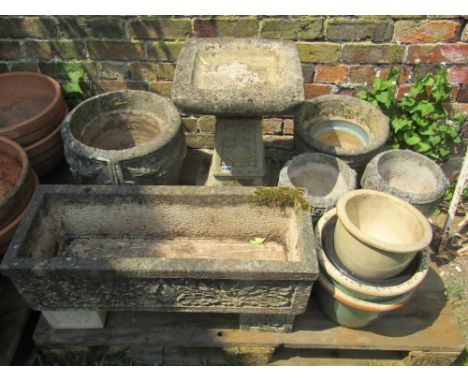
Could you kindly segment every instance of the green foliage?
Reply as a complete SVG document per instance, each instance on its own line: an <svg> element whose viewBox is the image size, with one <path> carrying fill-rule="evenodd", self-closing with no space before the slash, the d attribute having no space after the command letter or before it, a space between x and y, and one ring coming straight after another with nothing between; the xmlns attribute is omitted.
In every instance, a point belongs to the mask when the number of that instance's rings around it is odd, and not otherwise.
<svg viewBox="0 0 468 382"><path fill-rule="evenodd" d="M396 99L397 84L401 73L397 70L392 69L386 79L374 79L372 89L360 91L357 96L380 108L390 118L391 128L390 140L393 148L409 149L423 154L436 161L443 161L451 154L453 145L461 142L459 131L465 119L461 113L451 118L443 105L448 102L451 92L446 70L442 68L439 72L434 74L430 73L413 85L409 92L402 96L400 100Z"/></svg>
<svg viewBox="0 0 468 382"><path fill-rule="evenodd" d="M84 67L81 63L75 63L57 62L57 66L66 80L61 86L64 97L68 105L72 108L76 106L82 102L86 99L86 92L84 88L84 85L87 80L87 75L86 71Z"/></svg>
<svg viewBox="0 0 468 382"><path fill-rule="evenodd" d="M266 238L255 237L254 239L250 240L250 244L257 246L263 244Z"/></svg>
<svg viewBox="0 0 468 382"><path fill-rule="evenodd" d="M452 182L448 186L443 198L443 202L450 203L453 197L456 186L456 182ZM462 197L461 198L463 203L465 203L468 199L468 186L465 186L462 193Z"/></svg>

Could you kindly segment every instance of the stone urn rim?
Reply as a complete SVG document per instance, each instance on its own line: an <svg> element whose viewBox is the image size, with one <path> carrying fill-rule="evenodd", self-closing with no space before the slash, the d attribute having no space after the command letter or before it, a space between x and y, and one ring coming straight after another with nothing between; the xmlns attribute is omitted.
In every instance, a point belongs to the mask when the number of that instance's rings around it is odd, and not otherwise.
<svg viewBox="0 0 468 382"><path fill-rule="evenodd" d="M0 136L0 146L7 145L13 149L11 150L16 152L18 156L14 159L20 159L21 172L13 188L2 197L0 199L0 209L8 203L17 193L23 186L31 170L28 157L24 149L18 144L10 139Z"/></svg>
<svg viewBox="0 0 468 382"><path fill-rule="evenodd" d="M432 240L432 229L429 223L422 213L409 203L395 196L382 192L365 189L361 189L351 191L341 197L338 201L336 207L337 216L344 228L357 240L371 247L381 250L397 254L406 254L410 252L417 252L427 247ZM390 243L379 240L362 231L352 222L347 213L346 209L347 205L354 197L371 196L381 198L383 203L391 203L401 208L405 209L414 216L422 228L423 233L419 239L412 243L408 244L394 243Z"/></svg>
<svg viewBox="0 0 468 382"><path fill-rule="evenodd" d="M322 235L327 225L332 223L336 216L336 208L326 212L318 222L315 230L316 234L317 253L318 259L320 265L330 277L341 285L348 289L365 295L385 297L391 297L401 295L417 288L427 275L429 268L429 254L426 249L419 253L419 259L417 267L412 276L407 280L398 284L385 286L373 284L362 280L359 282L349 277L342 272L330 261L322 243L323 241Z"/></svg>
<svg viewBox="0 0 468 382"><path fill-rule="evenodd" d="M181 118L174 104L169 99L154 93L143 90L118 90L104 93L91 97L81 103L70 112L64 119L61 132L66 150L68 144L73 145L75 150L90 158L107 161L110 157L117 161L128 160L132 153L139 156L144 156L154 151L155 143L159 146L163 146L167 144L180 127L181 123ZM155 138L147 142L126 149L114 150L110 150L102 149L91 146L85 144L75 137L71 130L70 125L71 120L76 113L79 112L81 107L100 99L115 96L125 95L126 94L144 94L149 97L153 98L157 102L161 102L166 105L168 113L167 124L167 129L165 129Z"/></svg>
<svg viewBox="0 0 468 382"><path fill-rule="evenodd" d="M368 102L352 96L347 95L330 94L315 97L304 102L302 108L324 102L330 102L334 103L340 100L345 100L355 105L361 105L379 116L386 127L381 137L376 137L369 128L354 120L345 118L338 115L334 116L318 116L314 118L301 120L300 116L296 116L297 124L299 128L297 131L306 130L305 126L311 126L314 122L333 121L347 121L356 124L370 136L371 140L369 143L360 148L346 148L333 146L322 143L315 139L306 139L299 133L299 138L309 145L318 150L334 156L351 156L369 153L381 147L388 139L390 131L389 118L377 107Z"/></svg>
<svg viewBox="0 0 468 382"><path fill-rule="evenodd" d="M376 175L383 179L385 181L381 174L379 169L381 161L385 160L385 157L389 155L395 155L400 154L408 156L413 156L424 162L430 169L441 181L436 183L436 189L430 192L420 193L413 193L396 188L387 183L387 187L394 195L406 200L410 200L415 203L421 204L431 202L435 199L441 198L444 194L448 185L448 181L442 169L433 161L422 154L411 150L403 149L390 149L392 150L387 150L376 155L369 163L367 167L375 165L376 169Z"/></svg>
<svg viewBox="0 0 468 382"><path fill-rule="evenodd" d="M53 110L59 107L62 102L62 95L60 86L58 82L53 78L41 73L24 71L25 72L13 72L0 74L0 80L6 78L6 79L18 77L35 77L40 78L45 81L45 83L53 89L54 95L52 99L48 105L39 113L25 120L12 125L0 127L0 131L3 134L10 131L18 129L23 128L28 125L37 123L48 116Z"/></svg>
<svg viewBox="0 0 468 382"><path fill-rule="evenodd" d="M296 187L291 180L289 176L289 170L296 162L305 158L311 158L311 161L316 163L317 158L323 159L326 163L332 165L337 164L338 170L350 188L356 188L356 172L342 160L340 158L332 156L328 154L316 152L306 152L295 156L288 161L283 167L280 172L280 178L283 186ZM318 197L320 196L314 196L307 192L307 196L310 204L318 207L329 208L330 204L335 204L340 195L329 195Z"/></svg>

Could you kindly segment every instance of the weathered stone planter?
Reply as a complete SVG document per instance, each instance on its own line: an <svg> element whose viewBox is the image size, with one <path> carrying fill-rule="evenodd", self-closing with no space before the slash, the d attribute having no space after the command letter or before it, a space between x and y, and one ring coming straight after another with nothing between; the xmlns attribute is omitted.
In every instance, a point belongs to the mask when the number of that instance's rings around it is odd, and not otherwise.
<svg viewBox="0 0 468 382"><path fill-rule="evenodd" d="M206 39L191 39L186 42L179 56L171 96L175 104L185 112L197 114L215 114L217 118L213 160L206 185L262 185L265 173L264 154L261 125L261 117L265 115L291 114L296 106L304 101L303 78L297 49L292 41L286 41L255 39L210 38Z"/></svg>
<svg viewBox="0 0 468 382"><path fill-rule="evenodd" d="M65 156L72 172L78 176L83 183L109 184L177 184L180 170L186 151L185 139L181 126L181 119L174 105L162 96L148 92L127 90L107 93L90 98L74 109L65 119L62 133L65 149Z"/></svg>
<svg viewBox="0 0 468 382"><path fill-rule="evenodd" d="M338 199L344 194L356 188L356 173L343 161L335 157L326 154L318 153L304 153L293 158L287 162L280 172L278 186L295 187L303 187L307 189L310 203L312 216L316 219L323 215L324 212L334 207Z"/></svg>
<svg viewBox="0 0 468 382"><path fill-rule="evenodd" d="M336 209L338 218L334 234L334 244L336 253L339 259L344 266L359 277L369 280L380 280L396 276L406 268L418 252L426 248L432 240L432 230L426 218L415 208L401 199L385 193L371 190L355 190L346 194L338 200Z"/></svg>
<svg viewBox="0 0 468 382"><path fill-rule="evenodd" d="M408 150L388 150L377 155L367 165L361 181L362 188L371 189L388 193L407 201L418 209L427 217L431 215L438 206L444 195L448 185L448 181L442 169L433 161L421 154Z"/></svg>
<svg viewBox="0 0 468 382"><path fill-rule="evenodd" d="M249 200L255 189L242 187L216 188L207 187L83 186L41 186L35 194L25 217L1 266L1 270L13 281L29 306L34 310L57 311L143 311L239 313L242 327L271 330L291 331L295 316L305 311L313 283L318 273L314 238L309 214L301 209L260 206ZM262 245L253 245L249 241L256 237L266 238Z"/></svg>
<svg viewBox="0 0 468 382"><path fill-rule="evenodd" d="M299 109L296 115L294 130L296 147L299 152L316 151L336 156L343 160L353 168L360 171L378 151L382 149L389 136L389 120L379 109L370 103L351 96L335 95L327 95L314 98L304 103Z"/></svg>

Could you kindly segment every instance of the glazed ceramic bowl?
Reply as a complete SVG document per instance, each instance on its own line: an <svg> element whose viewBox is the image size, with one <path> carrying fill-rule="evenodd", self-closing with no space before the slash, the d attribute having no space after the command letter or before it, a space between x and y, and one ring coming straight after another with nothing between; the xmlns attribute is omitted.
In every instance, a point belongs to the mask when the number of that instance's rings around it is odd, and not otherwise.
<svg viewBox="0 0 468 382"><path fill-rule="evenodd" d="M379 280L394 277L404 270L410 263L418 252L426 248L432 240L432 229L425 217L417 209L401 199L385 193L371 190L356 190L348 193L339 199L336 209L338 218L334 233L334 243L336 254L342 264L350 271L359 277L371 280Z"/></svg>
<svg viewBox="0 0 468 382"><path fill-rule="evenodd" d="M428 251L424 251L419 252L410 264L398 275L389 279L379 280L368 280L358 277L344 267L336 256L333 240L333 234L337 220L336 209L333 209L324 214L322 218L317 222L316 231L317 254L321 269L325 272L336 287L344 291L350 295L358 298L372 301L393 298L404 294L417 288L425 278L429 269L429 255Z"/></svg>

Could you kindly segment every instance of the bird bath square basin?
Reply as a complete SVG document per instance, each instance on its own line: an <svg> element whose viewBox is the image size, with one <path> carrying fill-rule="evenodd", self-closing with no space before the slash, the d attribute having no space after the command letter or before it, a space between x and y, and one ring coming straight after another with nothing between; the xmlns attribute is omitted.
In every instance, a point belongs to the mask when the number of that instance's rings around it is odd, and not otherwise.
<svg viewBox="0 0 468 382"><path fill-rule="evenodd" d="M290 41L255 39L211 38L207 39L190 39L185 44L178 59L171 99L181 108L189 113L212 114L219 116L238 116L242 117L261 116L268 114L280 114L303 102L304 98L302 71L295 43Z"/></svg>
<svg viewBox="0 0 468 382"><path fill-rule="evenodd" d="M151 311L239 313L241 325L261 328L264 321L280 330L291 330L295 315L304 313L313 283L318 274L315 247L310 219L307 212L297 208L260 206L250 199L255 189L246 187L134 186L39 186L0 268L14 283L29 306L34 310L51 311ZM249 243L255 237L266 238L262 244ZM286 329L275 321L276 317L290 326Z"/></svg>

